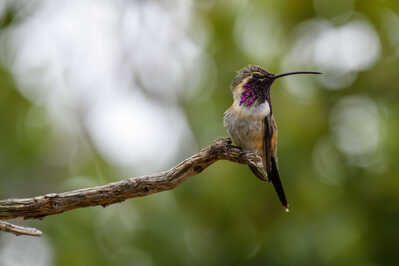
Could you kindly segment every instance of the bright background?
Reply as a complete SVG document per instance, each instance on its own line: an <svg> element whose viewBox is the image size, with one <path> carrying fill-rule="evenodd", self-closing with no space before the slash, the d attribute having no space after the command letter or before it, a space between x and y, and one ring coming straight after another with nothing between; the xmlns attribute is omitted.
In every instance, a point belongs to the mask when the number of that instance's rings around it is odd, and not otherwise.
<svg viewBox="0 0 399 266"><path fill-rule="evenodd" d="M8 266L173 265L352 265L372 266L397 264L399 231L399 88L399 2L395 0L232 1L194 0L145 1L133 0L102 1L88 0L53 1L49 0L0 0L0 198L25 197L103 184L124 178L168 169L220 136L227 135L222 125L223 113L232 102L229 85L237 70L248 64L260 64L272 73L300 70L323 71L323 76L294 76L280 80L273 85L272 98L275 116L279 127L279 154L280 170L291 207L290 214L284 212L271 185L259 182L245 166L227 162L219 162L171 191L131 200L105 208L99 207L76 210L37 221L12 221L37 227L45 233L41 238L21 237L0 233L0 265Z"/></svg>

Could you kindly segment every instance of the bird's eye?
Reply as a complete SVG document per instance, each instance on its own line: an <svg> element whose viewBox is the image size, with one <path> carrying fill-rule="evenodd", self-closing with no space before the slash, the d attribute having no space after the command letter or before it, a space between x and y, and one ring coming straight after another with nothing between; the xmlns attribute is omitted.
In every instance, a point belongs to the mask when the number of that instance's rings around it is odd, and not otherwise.
<svg viewBox="0 0 399 266"><path fill-rule="evenodd" d="M254 78L258 78L259 79L263 77L261 74L255 73L252 75Z"/></svg>

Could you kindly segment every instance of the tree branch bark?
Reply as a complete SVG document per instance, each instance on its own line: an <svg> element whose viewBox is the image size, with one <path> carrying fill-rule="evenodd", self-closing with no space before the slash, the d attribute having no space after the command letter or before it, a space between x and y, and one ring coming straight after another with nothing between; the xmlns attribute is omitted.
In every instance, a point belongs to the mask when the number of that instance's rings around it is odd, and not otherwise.
<svg viewBox="0 0 399 266"><path fill-rule="evenodd" d="M17 236L22 235L37 236L41 236L42 232L34 228L29 227L25 227L12 224L7 222L1 221L0 222L0 231L2 231L12 233L16 235Z"/></svg>
<svg viewBox="0 0 399 266"><path fill-rule="evenodd" d="M138 177L134 177L100 186L81 189L68 192L48 194L31 198L12 199L0 200L0 220L5 220L20 217L27 219L41 218L47 216L61 213L78 208L100 205L104 207L108 205L120 202L130 198L147 196L151 194L173 189L189 177L200 173L206 168L218 160L227 160L238 163L245 164L251 164L261 168L261 161L259 157L252 153L244 151L239 148L232 145L230 138L218 138L211 144L167 171L151 175ZM8 223L0 222L0 231L12 232L17 234L24 234L23 231L13 231L9 229L13 227ZM25 228L28 232L33 228ZM24 233L28 235L33 234Z"/></svg>

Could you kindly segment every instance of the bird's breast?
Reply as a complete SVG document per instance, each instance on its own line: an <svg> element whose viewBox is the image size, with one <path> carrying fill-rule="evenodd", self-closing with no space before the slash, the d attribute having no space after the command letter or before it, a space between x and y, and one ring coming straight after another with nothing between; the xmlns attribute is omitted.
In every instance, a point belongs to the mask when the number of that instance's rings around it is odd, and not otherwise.
<svg viewBox="0 0 399 266"><path fill-rule="evenodd" d="M246 119L264 119L270 112L270 107L268 102L267 101L265 102L260 104L256 104L256 103L250 106L239 105L241 104L234 102L232 108L236 115L240 116Z"/></svg>
<svg viewBox="0 0 399 266"><path fill-rule="evenodd" d="M234 144L244 149L261 154L263 150L264 126L264 118L267 114L267 110L265 106L252 109L253 111L243 110L244 107L237 107L233 105L233 106L226 111L224 120L224 124L232 139Z"/></svg>

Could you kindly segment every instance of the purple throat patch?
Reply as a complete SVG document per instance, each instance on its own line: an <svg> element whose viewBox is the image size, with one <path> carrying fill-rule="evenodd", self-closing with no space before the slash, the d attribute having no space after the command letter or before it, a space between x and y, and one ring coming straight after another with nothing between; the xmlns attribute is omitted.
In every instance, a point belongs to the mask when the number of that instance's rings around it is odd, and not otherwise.
<svg viewBox="0 0 399 266"><path fill-rule="evenodd" d="M245 102L245 106L248 107L252 105L256 100L257 99L257 95L256 95L251 87L247 84L246 83L243 87L245 88L245 91L242 93L240 102L240 106L244 104Z"/></svg>

